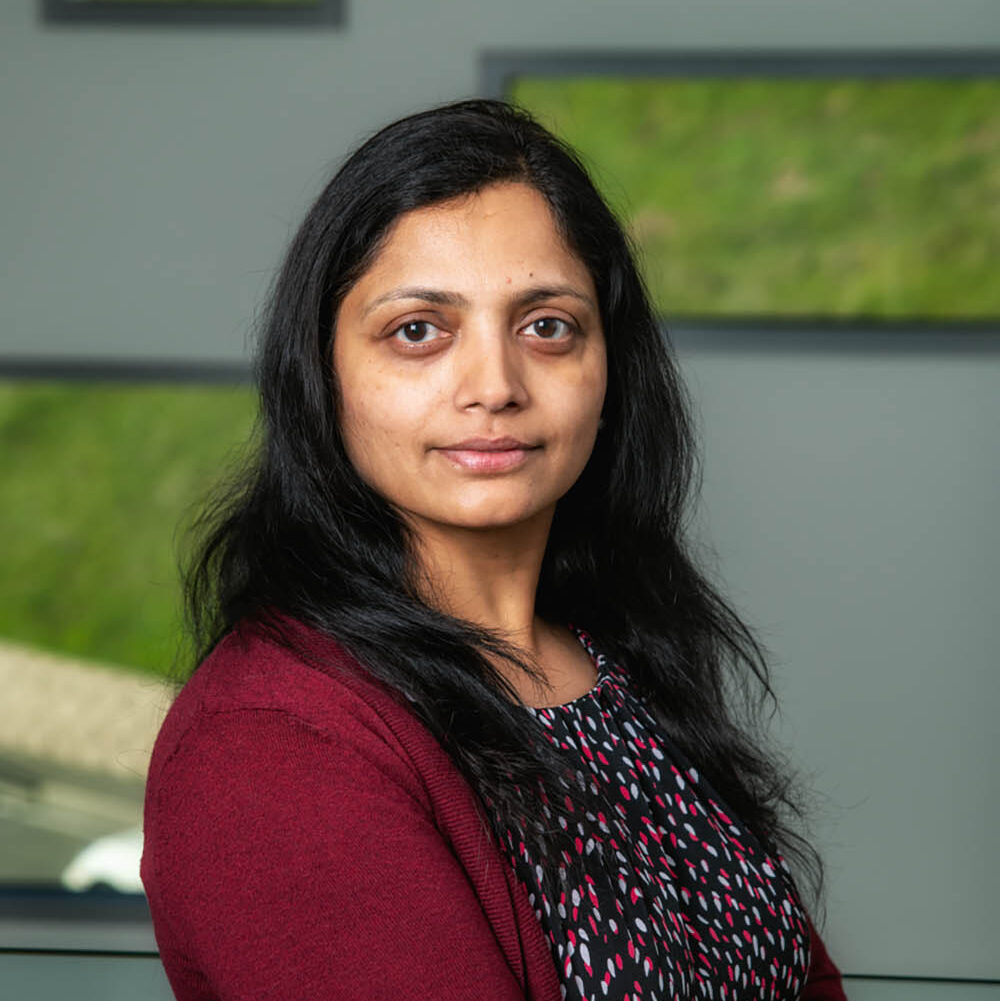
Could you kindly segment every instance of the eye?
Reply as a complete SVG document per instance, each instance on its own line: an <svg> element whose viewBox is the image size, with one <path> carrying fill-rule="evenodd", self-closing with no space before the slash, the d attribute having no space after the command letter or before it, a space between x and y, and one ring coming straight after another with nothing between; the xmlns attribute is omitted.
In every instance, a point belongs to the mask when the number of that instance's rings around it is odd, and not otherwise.
<svg viewBox="0 0 1000 1001"><path fill-rule="evenodd" d="M567 340L574 332L574 328L570 323L557 317L543 317L533 321L523 329L544 340Z"/></svg>
<svg viewBox="0 0 1000 1001"><path fill-rule="evenodd" d="M441 333L437 327L428 321L422 320L414 320L403 324L392 333L392 337L401 343L415 345L427 344L438 338L433 335Z"/></svg>

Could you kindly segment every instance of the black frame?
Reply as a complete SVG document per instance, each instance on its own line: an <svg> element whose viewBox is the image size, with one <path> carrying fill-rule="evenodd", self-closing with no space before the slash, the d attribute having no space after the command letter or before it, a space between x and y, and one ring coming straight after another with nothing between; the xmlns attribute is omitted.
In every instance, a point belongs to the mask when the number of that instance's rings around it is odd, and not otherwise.
<svg viewBox="0 0 1000 1001"><path fill-rule="evenodd" d="M143 894L122 894L98 890L77 894L56 888L31 888L9 886L0 888L0 952L81 953L154 956L158 954L147 900Z"/></svg>
<svg viewBox="0 0 1000 1001"><path fill-rule="evenodd" d="M658 76L679 78L764 75L770 77L821 77L848 76L883 78L914 76L945 77L1000 76L1000 51L988 50L947 51L943 50L897 51L761 50L750 53L744 51L706 50L616 52L607 50L552 51L502 50L484 52L481 64L480 87L483 96L503 99L513 78L524 75L559 77L589 75Z"/></svg>
<svg viewBox="0 0 1000 1001"><path fill-rule="evenodd" d="M158 3L151 0L124 3L111 0L41 0L41 14L43 22L56 24L127 25L182 25L205 26L217 25L234 26L316 26L339 27L344 24L346 0L313 0L308 4L276 4L272 6L263 3L241 2L228 3L218 2L198 3L194 2Z"/></svg>
<svg viewBox="0 0 1000 1001"><path fill-rule="evenodd" d="M817 50L760 50L756 52L715 50L643 50L631 51L593 50L493 50L484 52L480 66L480 93L487 98L507 99L512 82L521 76L558 78L575 76L660 77L666 78L731 77L808 78L847 77L891 79L909 77L941 78L1000 77L1000 50L871 50L837 51ZM777 350L805 347L836 350L861 348L879 350L899 347L901 333L905 342L922 350L981 350L998 347L996 336L1000 331L1000 316L980 319L902 319L862 316L848 317L768 315L724 316L707 314L670 318L669 329L678 346L715 346L730 349L745 344L746 335L752 332L755 348L767 345Z"/></svg>
<svg viewBox="0 0 1000 1001"><path fill-rule="evenodd" d="M245 361L192 361L150 358L146 359L22 356L0 355L0 380L54 380L70 382L154 383L244 385L253 383L253 373L250 363Z"/></svg>

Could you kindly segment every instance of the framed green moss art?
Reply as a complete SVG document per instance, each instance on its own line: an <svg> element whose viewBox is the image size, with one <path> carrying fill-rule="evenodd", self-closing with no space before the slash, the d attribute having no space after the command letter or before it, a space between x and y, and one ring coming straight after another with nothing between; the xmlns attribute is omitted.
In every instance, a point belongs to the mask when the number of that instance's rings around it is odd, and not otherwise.
<svg viewBox="0 0 1000 1001"><path fill-rule="evenodd" d="M788 53L644 55L495 53L485 59L484 91L522 104L578 149L638 244L653 299L667 320L768 325L785 323L1000 328L1000 57L991 53L878 55Z"/></svg>

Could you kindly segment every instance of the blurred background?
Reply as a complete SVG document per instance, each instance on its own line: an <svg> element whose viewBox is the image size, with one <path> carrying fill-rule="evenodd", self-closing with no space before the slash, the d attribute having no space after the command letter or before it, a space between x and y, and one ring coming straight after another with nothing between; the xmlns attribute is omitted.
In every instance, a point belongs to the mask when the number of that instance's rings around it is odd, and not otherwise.
<svg viewBox="0 0 1000 1001"><path fill-rule="evenodd" d="M990 0L849 0L807 3L785 0L453 3L448 0L257 0L248 4L117 0L10 0L0 8L0 249L0 980L39 986L31 950L46 953L50 993L64 979L77 997L162 996L137 878L144 768L177 671L183 671L176 561L182 529L210 485L242 455L256 411L247 373L254 316L293 228L339 160L380 124L433 103L478 94L515 98L578 148L639 246L647 278L692 390L704 446L704 483L696 530L716 575L771 651L783 709L775 733L817 792L813 834L829 866L827 941L854 998L1000 997L1000 882L991 858L998 825L1000 478L1000 7Z"/></svg>

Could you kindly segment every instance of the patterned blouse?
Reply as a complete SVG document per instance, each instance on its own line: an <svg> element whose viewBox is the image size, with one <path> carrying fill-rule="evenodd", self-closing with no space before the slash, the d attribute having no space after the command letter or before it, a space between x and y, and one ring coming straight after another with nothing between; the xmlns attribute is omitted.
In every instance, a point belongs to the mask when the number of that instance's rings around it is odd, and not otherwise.
<svg viewBox="0 0 1000 1001"><path fill-rule="evenodd" d="M547 937L561 977L563 997L575 1001L606 998L610 1001L691 1001L695 999L795 1001L805 984L810 959L807 917L794 893L783 858L772 858L675 747L632 688L626 671L596 651L588 633L575 630L598 670L597 684L587 694L560 706L528 709L540 720L550 740L577 760L614 805L614 815L588 814L576 821L576 851L589 857L596 841L608 838L618 860L617 873L593 864L584 884L567 884L558 901L544 897L540 882L541 868L519 831L506 830L504 846Z"/></svg>

